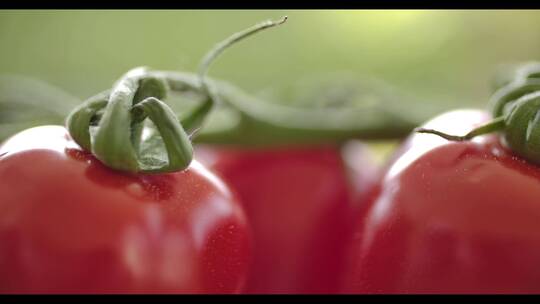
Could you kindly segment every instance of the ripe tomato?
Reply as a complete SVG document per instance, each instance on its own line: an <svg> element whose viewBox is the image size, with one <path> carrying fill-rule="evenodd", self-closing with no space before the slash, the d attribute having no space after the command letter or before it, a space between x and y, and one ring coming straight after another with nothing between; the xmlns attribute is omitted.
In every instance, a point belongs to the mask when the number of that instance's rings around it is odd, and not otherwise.
<svg viewBox="0 0 540 304"><path fill-rule="evenodd" d="M156 175L131 175L112 170L104 166L90 154L81 150L70 138L66 130L59 126L44 126L26 130L6 141L0 150L0 291L4 293L42 293L46 292L63 293L169 292L174 293L227 293L239 291L245 281L250 255L250 237L243 210L225 185L216 177L195 161L185 171Z"/></svg>
<svg viewBox="0 0 540 304"><path fill-rule="evenodd" d="M347 172L340 149L332 146L318 146L286 148L250 149L200 146L195 149L200 161L207 164L230 185L238 195L253 229L254 241L254 259L245 289L245 293L330 293L338 291L341 281L345 258L352 235L352 216L357 208L352 201L353 194L349 182L348 175L362 182L364 188L358 188L357 195L367 191L375 165L367 161L363 172ZM368 156L368 152L364 147L357 145L349 154L358 161Z"/></svg>
<svg viewBox="0 0 540 304"><path fill-rule="evenodd" d="M486 135L467 142L450 142L433 135L415 134L407 141L393 164L387 172L380 186L380 192L358 228L355 243L355 260L352 273L348 279L346 291L350 293L499 293L540 292L540 186L540 169L515 156L501 145L498 135ZM429 122L425 127L453 134L463 134L490 119L485 112L470 110L449 112Z"/></svg>

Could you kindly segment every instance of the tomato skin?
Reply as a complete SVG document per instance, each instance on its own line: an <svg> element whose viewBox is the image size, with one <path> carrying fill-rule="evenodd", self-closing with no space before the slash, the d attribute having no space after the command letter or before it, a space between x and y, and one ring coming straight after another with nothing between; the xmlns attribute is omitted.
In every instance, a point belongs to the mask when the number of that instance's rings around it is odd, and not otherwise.
<svg viewBox="0 0 540 304"><path fill-rule="evenodd" d="M7 293L225 293L238 292L243 286L250 262L251 246L250 232L243 210L226 186L214 175L195 161L185 171L158 175L131 175L112 170L104 166L90 154L81 150L69 137L66 130L59 126L43 126L24 131L6 141L0 150L0 254L0 293Z"/></svg>
<svg viewBox="0 0 540 304"><path fill-rule="evenodd" d="M249 149L208 146L200 146L195 149L200 161L206 164L225 180L237 194L245 208L247 216L253 228L254 242L254 259L244 293L336 293L341 283L345 257L352 234L352 219L357 208L351 199L362 194L352 191L348 176L368 184L371 178L367 173L372 173L373 168L366 168L365 173L348 172L344 165L340 149L332 146L278 147L262 149ZM359 149L358 153L367 153Z"/></svg>
<svg viewBox="0 0 540 304"><path fill-rule="evenodd" d="M406 142L382 181L379 194L361 221L356 234L355 262L346 287L348 293L523 293L540 292L540 182L540 169L515 156L501 144L497 135L486 135L469 142L450 142L432 135L415 134ZM426 127L453 134L462 134L489 119L487 113L471 110L449 112L429 122Z"/></svg>

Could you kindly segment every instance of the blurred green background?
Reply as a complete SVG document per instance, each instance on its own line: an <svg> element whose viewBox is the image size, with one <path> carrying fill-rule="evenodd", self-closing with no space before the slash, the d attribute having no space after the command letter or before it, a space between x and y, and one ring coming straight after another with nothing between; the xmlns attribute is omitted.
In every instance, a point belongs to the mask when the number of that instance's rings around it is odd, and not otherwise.
<svg viewBox="0 0 540 304"><path fill-rule="evenodd" d="M289 15L289 21L286 25L243 42L225 54L215 65L210 73L214 77L225 79L250 92L256 92L270 86L281 86L314 73L349 71L378 77L425 102L440 104L442 109L463 106L483 106L489 96L489 81L500 65L529 60L540 59L540 11L533 11L358 10L301 10L285 11L277 10L169 11L151 10L115 11L75 11L67 10L25 11L0 10L0 74L16 74L39 78L82 98L87 97L109 87L119 76L132 67L146 65L159 69L195 71L200 59L210 47L230 34L265 19Z"/></svg>

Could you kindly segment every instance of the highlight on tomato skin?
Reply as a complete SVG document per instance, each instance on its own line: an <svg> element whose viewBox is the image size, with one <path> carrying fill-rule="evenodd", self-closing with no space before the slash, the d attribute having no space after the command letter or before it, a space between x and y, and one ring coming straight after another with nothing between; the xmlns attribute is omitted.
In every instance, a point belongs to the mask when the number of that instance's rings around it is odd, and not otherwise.
<svg viewBox="0 0 540 304"><path fill-rule="evenodd" d="M415 134L410 137L386 174L380 186L380 191L357 228L354 257L345 287L345 293L539 293L540 272L540 207L538 199L540 192L540 169L518 157L501 145L499 138L496 134L484 136L465 142L449 142L436 136L425 134ZM425 126L454 134L464 133L490 119L484 111L467 110L449 112L433 119Z"/></svg>
<svg viewBox="0 0 540 304"><path fill-rule="evenodd" d="M244 212L234 196L221 180L196 161L184 171L166 174L148 175L127 174L109 169L75 144L62 126L43 126L26 130L8 139L0 148L0 243L0 293L237 293L244 285L251 257L251 236Z"/></svg>
<svg viewBox="0 0 540 304"><path fill-rule="evenodd" d="M352 220L362 202L360 198L367 192L374 176L375 164L366 160L370 157L366 148L360 143L348 150L352 159L365 161L364 171L357 171L345 165L341 148L333 146L303 146L256 149L200 145L195 148L198 160L207 165L219 175L237 194L253 229L254 249L253 264L243 293L336 293L341 286L345 267L345 257L349 251L350 239L352 235Z"/></svg>

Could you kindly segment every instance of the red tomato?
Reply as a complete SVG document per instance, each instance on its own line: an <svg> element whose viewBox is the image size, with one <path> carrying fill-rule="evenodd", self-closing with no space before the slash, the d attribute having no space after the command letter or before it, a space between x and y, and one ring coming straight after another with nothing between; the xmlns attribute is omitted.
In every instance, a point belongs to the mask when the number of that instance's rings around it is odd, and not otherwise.
<svg viewBox="0 0 540 304"><path fill-rule="evenodd" d="M244 283L250 256L250 236L243 211L226 186L216 177L195 161L184 171L170 174L148 175L130 175L111 170L103 165L91 155L81 150L69 137L66 130L59 126L43 126L24 131L8 140L0 149L0 289L2 293L51 292L70 293L89 292L110 293L120 292L223 293L238 292Z"/></svg>
<svg viewBox="0 0 540 304"><path fill-rule="evenodd" d="M469 142L450 142L433 135L417 134L412 136L401 150L401 154L387 172L380 186L380 193L362 221L356 236L355 264L347 285L347 293L499 293L540 292L540 169L515 156L501 145L497 135L483 136ZM480 111L469 110L451 112L441 116L428 123L426 127L453 134L464 134L475 126L487 121L489 115Z"/></svg>
<svg viewBox="0 0 540 304"><path fill-rule="evenodd" d="M254 150L201 146L196 149L197 156L202 162L207 164L228 183L237 192L254 232L254 260L246 287L245 293L332 293L338 290L344 265L344 257L347 252L352 234L352 216L357 208L352 201L348 177L339 148L327 146L315 147L275 148ZM373 169L373 163L367 163L363 172L351 175L357 180L364 182L365 189L358 188L360 192L367 191ZM359 161L368 154L364 147L357 146L356 151L360 154L352 155Z"/></svg>

